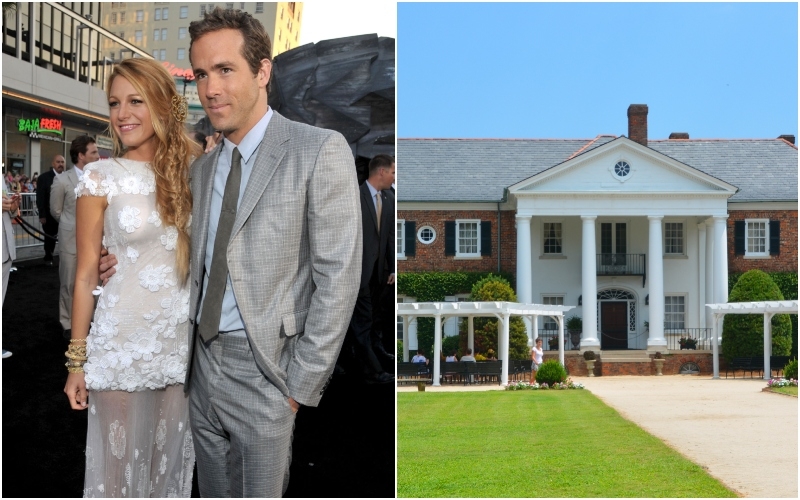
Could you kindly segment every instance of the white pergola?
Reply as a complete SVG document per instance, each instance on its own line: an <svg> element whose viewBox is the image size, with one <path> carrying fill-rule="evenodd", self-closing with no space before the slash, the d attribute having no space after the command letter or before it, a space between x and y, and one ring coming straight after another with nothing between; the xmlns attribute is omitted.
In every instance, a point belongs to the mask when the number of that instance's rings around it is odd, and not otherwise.
<svg viewBox="0 0 800 500"><path fill-rule="evenodd" d="M439 386L441 369L440 358L442 343L442 321L450 317L468 317L468 347L474 351L474 327L473 318L478 317L494 317L498 319L498 356L502 363L501 383L506 386L508 382L509 354L509 321L512 316L520 316L529 320L533 328L533 337L529 338L530 343L539 335L535 327L538 316L548 316L553 318L558 325L559 351L559 360L564 365L564 313L575 307L571 306L514 303L510 302L420 302L416 303L397 303L397 315L403 318L403 360L407 363L409 359L408 336L408 327L412 318L421 317L435 317L434 352L430 354L434 361L433 386Z"/></svg>
<svg viewBox="0 0 800 500"><path fill-rule="evenodd" d="M769 380L771 376L770 358L772 349L771 319L776 314L798 314L798 301L766 301L761 302L724 303L716 304L706 304L713 316L713 379L719 379L719 338L721 331L722 318L727 314L763 314L764 360L764 379Z"/></svg>

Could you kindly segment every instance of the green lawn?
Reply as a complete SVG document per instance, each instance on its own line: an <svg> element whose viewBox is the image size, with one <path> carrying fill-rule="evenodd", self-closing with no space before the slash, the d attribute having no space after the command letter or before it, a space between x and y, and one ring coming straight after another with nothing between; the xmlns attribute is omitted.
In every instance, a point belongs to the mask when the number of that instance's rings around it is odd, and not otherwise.
<svg viewBox="0 0 800 500"><path fill-rule="evenodd" d="M798 387L796 386L788 386L786 387L773 387L769 389L772 391L795 396L796 398L798 395Z"/></svg>
<svg viewBox="0 0 800 500"><path fill-rule="evenodd" d="M735 497L735 494L695 465L632 423L625 420L589 392L581 390L537 391L441 393L398 393L398 497Z"/></svg>

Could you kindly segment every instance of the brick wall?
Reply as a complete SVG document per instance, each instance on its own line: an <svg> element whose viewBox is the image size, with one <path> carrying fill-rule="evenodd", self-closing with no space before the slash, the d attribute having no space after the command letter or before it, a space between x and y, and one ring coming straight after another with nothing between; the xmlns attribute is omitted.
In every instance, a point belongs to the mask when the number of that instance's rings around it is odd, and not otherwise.
<svg viewBox="0 0 800 500"><path fill-rule="evenodd" d="M728 240L728 252L729 272L735 273L745 272L752 269L757 269L767 272L797 272L798 266L797 246L798 242L798 211L748 211L730 210L727 222ZM743 255L734 255L734 221L741 221L746 219L759 219L780 220L780 254L766 259L745 259Z"/></svg>
<svg viewBox="0 0 800 500"><path fill-rule="evenodd" d="M436 240L428 246L416 240L416 255L398 261L398 272L442 271L446 272L459 271L498 272L498 211L418 211L398 210L398 220L415 221L417 231L423 226L432 226L436 232ZM457 259L453 256L445 256L445 221L454 221L458 219L477 219L491 222L492 254L475 260L465 260ZM502 211L500 217L500 271L515 273L516 247L515 211Z"/></svg>

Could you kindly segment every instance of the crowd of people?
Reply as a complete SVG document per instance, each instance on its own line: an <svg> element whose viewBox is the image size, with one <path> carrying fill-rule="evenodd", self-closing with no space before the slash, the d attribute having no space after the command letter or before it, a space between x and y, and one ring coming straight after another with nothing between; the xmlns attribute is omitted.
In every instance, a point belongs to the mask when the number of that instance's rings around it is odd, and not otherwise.
<svg viewBox="0 0 800 500"><path fill-rule="evenodd" d="M280 497L287 489L295 415L303 405L317 406L330 381L345 338L355 369L367 383L392 383L394 357L384 349L380 333L381 305L394 282L394 159L381 154L371 161L369 179L359 188L352 152L342 134L289 121L268 106L267 91L272 69L270 39L261 23L245 12L217 8L190 24L190 57L202 104L219 137L210 138L206 153L184 129L187 106L164 67L149 59L131 58L116 64L108 79L107 92L114 157L100 160L94 139L79 136L70 147L71 168L59 154L53 160L52 169L38 177L37 204L44 234L59 237L60 317L64 338L68 338L65 393L72 409L88 411L84 497L190 496L195 460L201 496ZM18 207L18 196L10 185L3 193L4 297L14 244L6 232L6 221ZM52 265L56 238L45 238L45 264Z"/></svg>
<svg viewBox="0 0 800 500"><path fill-rule="evenodd" d="M4 179L6 188L9 193L15 193L19 194L24 193L33 193L37 191L38 176L38 172L34 172L33 176L29 178L27 175L20 173L13 173L9 170Z"/></svg>

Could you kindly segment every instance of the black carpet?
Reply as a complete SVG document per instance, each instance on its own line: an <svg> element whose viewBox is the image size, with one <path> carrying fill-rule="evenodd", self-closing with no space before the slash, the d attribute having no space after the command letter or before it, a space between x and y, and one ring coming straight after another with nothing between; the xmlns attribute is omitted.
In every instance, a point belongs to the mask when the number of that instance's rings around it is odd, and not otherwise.
<svg viewBox="0 0 800 500"><path fill-rule="evenodd" d="M11 273L2 319L2 346L13 352L12 357L2 360L3 391L2 400L2 497L82 497L87 412L71 410L63 389L67 374L63 354L68 343L62 337L58 316L58 258L53 267L47 267L39 259L15 264L19 270ZM301 407L296 420L290 483L286 497L395 497L395 391L393 385L366 385L345 376L333 379L318 408ZM196 476L192 497L199 497Z"/></svg>

